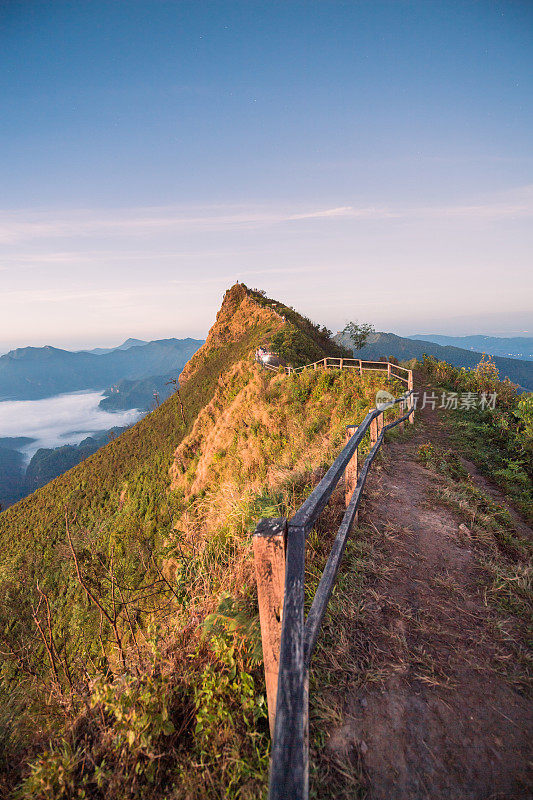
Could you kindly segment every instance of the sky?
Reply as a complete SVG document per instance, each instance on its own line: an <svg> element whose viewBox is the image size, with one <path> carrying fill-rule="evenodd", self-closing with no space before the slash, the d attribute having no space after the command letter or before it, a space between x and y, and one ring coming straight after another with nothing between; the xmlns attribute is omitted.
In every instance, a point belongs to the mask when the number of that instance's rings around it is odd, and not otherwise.
<svg viewBox="0 0 533 800"><path fill-rule="evenodd" d="M0 352L19 346L48 344L70 348L117 344L126 338L205 337L226 289L239 279L338 331L349 319L374 323L376 329L401 333L532 335L533 166L533 3L528 0L456 2L452 0L310 0L206 2L202 0L0 0Z"/></svg>

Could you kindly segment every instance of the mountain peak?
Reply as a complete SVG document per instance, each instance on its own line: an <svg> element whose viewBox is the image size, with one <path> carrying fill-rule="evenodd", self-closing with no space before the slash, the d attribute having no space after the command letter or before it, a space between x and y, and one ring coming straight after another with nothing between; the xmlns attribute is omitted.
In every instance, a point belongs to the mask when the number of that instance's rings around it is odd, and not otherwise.
<svg viewBox="0 0 533 800"><path fill-rule="evenodd" d="M298 366L330 356L345 357L350 353L331 338L331 331L314 323L291 307L267 297L263 291L252 289L239 282L226 291L220 310L204 344L194 355L185 367L180 377L180 383L184 384L204 363L205 359L211 360L214 368L218 356L229 356L231 352L234 358L253 360L257 347L265 347L280 357L281 361L292 366Z"/></svg>
<svg viewBox="0 0 533 800"><path fill-rule="evenodd" d="M130 337L115 349L121 350L128 349L132 347L141 346L148 344L147 340L142 340L135 338Z"/></svg>
<svg viewBox="0 0 533 800"><path fill-rule="evenodd" d="M179 378L182 385L197 371L205 358L215 351L232 346L242 341L246 335L255 329L262 330L267 327L268 333L272 333L284 325L283 317L271 309L263 307L258 303L249 289L243 284L238 282L225 292L222 303L214 323L209 332L205 343L192 357L186 365Z"/></svg>
<svg viewBox="0 0 533 800"><path fill-rule="evenodd" d="M2 358L9 359L45 359L58 354L63 354L69 352L54 347L50 345L46 345L41 347L29 346L17 348L12 350L5 354Z"/></svg>

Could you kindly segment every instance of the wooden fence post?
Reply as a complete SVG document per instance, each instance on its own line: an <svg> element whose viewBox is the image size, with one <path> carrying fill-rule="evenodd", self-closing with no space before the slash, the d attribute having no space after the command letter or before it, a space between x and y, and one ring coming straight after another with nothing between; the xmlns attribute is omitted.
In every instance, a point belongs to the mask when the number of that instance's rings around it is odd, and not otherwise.
<svg viewBox="0 0 533 800"><path fill-rule="evenodd" d="M400 412L399 417L403 416L405 412L405 402L403 399L399 404L399 408ZM405 430L404 429L404 422L400 422L398 426L401 431Z"/></svg>
<svg viewBox="0 0 533 800"><path fill-rule="evenodd" d="M359 366L360 376L362 379L363 373L362 360L360 358L359 362Z"/></svg>
<svg viewBox="0 0 533 800"><path fill-rule="evenodd" d="M304 743L304 778L303 797L309 799L309 669L306 667L304 677Z"/></svg>
<svg viewBox="0 0 533 800"><path fill-rule="evenodd" d="M272 738L274 733L280 650L285 576L285 555L287 528L287 519L260 519L253 536L253 545L263 654L270 733Z"/></svg>
<svg viewBox="0 0 533 800"><path fill-rule="evenodd" d="M383 428L384 424L384 411L382 411L376 420L377 426L377 436L379 436Z"/></svg>
<svg viewBox="0 0 533 800"><path fill-rule="evenodd" d="M408 383L407 387L409 391L412 391L414 387L413 380L413 371L409 369L408 378ZM414 407L414 398L412 394L409 397L408 405L408 409L411 411ZM411 425L414 424L414 409L409 417L409 422Z"/></svg>
<svg viewBox="0 0 533 800"><path fill-rule="evenodd" d="M341 371L343 368L343 358L340 358L340 363L339 367Z"/></svg>
<svg viewBox="0 0 533 800"><path fill-rule="evenodd" d="M323 361L324 368L327 369L327 358L324 358Z"/></svg>
<svg viewBox="0 0 533 800"><path fill-rule="evenodd" d="M390 362L387 362L387 378L390 382L391 376L391 366Z"/></svg>
<svg viewBox="0 0 533 800"><path fill-rule="evenodd" d="M356 487L358 476L358 449L356 449L352 457L345 470L345 505L347 508L352 495ZM357 426L351 426L346 428L346 444L350 439L357 431ZM357 523L358 515L358 511L355 516L355 520Z"/></svg>
<svg viewBox="0 0 533 800"><path fill-rule="evenodd" d="M378 427L377 418L374 418L371 422L369 427L370 437L370 442L371 448L376 444L378 437ZM370 409L370 411L374 411L376 409Z"/></svg>

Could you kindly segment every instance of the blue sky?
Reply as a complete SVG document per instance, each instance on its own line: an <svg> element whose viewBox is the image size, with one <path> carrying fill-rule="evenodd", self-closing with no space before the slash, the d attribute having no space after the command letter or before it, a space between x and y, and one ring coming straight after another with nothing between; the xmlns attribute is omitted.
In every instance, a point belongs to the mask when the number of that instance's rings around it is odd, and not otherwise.
<svg viewBox="0 0 533 800"><path fill-rule="evenodd" d="M147 338L206 334L225 288L237 279L262 288L336 330L349 319L370 320L380 329L406 333L425 332L518 334L531 329L531 237L533 209L532 142L533 2L334 1L310 2L186 2L170 0L8 2L0 4L1 173L0 178L0 347L48 343L66 347L113 343L132 335Z"/></svg>

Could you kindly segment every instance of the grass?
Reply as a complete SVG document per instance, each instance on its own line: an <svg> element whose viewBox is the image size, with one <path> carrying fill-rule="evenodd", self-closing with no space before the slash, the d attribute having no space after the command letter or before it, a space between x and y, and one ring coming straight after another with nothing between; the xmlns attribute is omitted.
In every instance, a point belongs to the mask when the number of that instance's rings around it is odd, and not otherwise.
<svg viewBox="0 0 533 800"><path fill-rule="evenodd" d="M445 391L453 391L459 399L465 391L478 398L495 397L494 408L489 405L483 409L477 401L467 412L459 407L442 412L454 445L464 456L474 462L479 469L499 486L528 522L533 525L533 393L518 393L517 388L508 379L500 380L498 371L491 358L484 357L474 370L459 369L432 357L425 356L421 371L426 380L434 384L439 394Z"/></svg>
<svg viewBox="0 0 533 800"><path fill-rule="evenodd" d="M322 626L310 672L310 797L327 800L335 798L366 798L367 784L364 772L359 743L349 735L341 737L337 747L332 746L331 732L342 730L345 723L343 703L340 699L345 692L354 692L353 678L358 675L361 687L365 681L364 674L371 674L372 660L368 647L361 648L361 634L354 639L354 634L364 618L364 598L368 575L375 563L373 549L361 545L363 531L356 529L348 541L344 558ZM312 585L316 583L317 574L323 566L329 553L327 537L315 535L308 548L313 574ZM338 502L339 512L344 509Z"/></svg>
<svg viewBox="0 0 533 800"><path fill-rule="evenodd" d="M475 543L489 551L497 551L514 558L526 558L531 549L531 545L518 531L508 508L504 503L495 501L488 493L477 486L462 464L456 450L448 450L430 443L419 446L418 456L424 465L446 479L433 492L433 496L440 502L457 511L465 521L469 536Z"/></svg>
<svg viewBox="0 0 533 800"><path fill-rule="evenodd" d="M502 432L492 422L490 414L473 410L467 413L447 412L453 441L461 450L465 457L469 459L488 477L498 484L516 507L531 524L533 521L532 485L530 474L531 465L528 457L512 445L505 437L502 441Z"/></svg>
<svg viewBox="0 0 533 800"><path fill-rule="evenodd" d="M494 639L506 644L506 653L494 656L504 676L522 687L531 685L532 665L523 642L531 639L532 630L533 593L531 559L533 544L521 531L506 504L496 500L476 484L460 463L458 452L427 444L419 447L418 456L424 465L442 478L441 482L431 490L431 496L439 503L453 510L463 522L458 531L458 539L473 550L478 566L478 583L487 609L492 612L491 623ZM441 583L461 596L461 592L452 577ZM514 659L509 663L508 650L513 651Z"/></svg>
<svg viewBox="0 0 533 800"><path fill-rule="evenodd" d="M51 599L53 641L58 653L59 678L51 683L44 647L28 647L29 719L42 712L50 725L46 738L50 742L37 758L26 750L20 797L47 800L61 796L61 785L68 796L98 798L132 797L213 798L226 797L255 798L266 791L269 747L250 534L260 516L291 515L344 444L344 427L363 418L381 384L378 376L359 377L340 372L319 371L300 376L267 374L244 358L231 363L171 454L156 452L153 459L138 458L136 472L115 474L113 486L106 484L90 514L83 504L83 475L90 475L87 463L73 471L79 485L71 516L72 539L81 574L108 612L118 607L118 634L100 616L75 577L74 562L59 527L53 540L46 543L48 561L58 572L43 572L42 588ZM34 637L31 618L19 618L10 642L22 644L22 634ZM13 658L3 680L13 687L25 665ZM171 399L153 414L159 423L172 411ZM192 378L181 391L185 406L196 390ZM123 669L114 642L119 635L126 657ZM52 577L62 576L64 590L55 593ZM6 522L20 519L21 507L6 516ZM39 674L31 676L32 664L39 661ZM22 610L29 605L23 600L15 606ZM111 447L124 448L119 438Z"/></svg>

